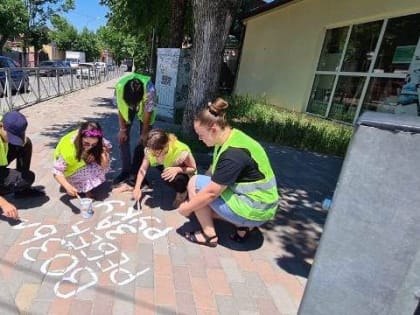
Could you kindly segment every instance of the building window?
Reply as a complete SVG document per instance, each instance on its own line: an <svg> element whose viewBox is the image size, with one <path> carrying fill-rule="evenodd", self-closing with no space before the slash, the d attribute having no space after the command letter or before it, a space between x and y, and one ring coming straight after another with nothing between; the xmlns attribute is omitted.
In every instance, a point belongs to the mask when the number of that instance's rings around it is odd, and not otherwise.
<svg viewBox="0 0 420 315"><path fill-rule="evenodd" d="M368 110L401 114L418 115L420 108L419 102L420 88L420 13L406 16L341 27L327 30L324 41L306 111L316 115L347 123L354 123L362 112Z"/></svg>

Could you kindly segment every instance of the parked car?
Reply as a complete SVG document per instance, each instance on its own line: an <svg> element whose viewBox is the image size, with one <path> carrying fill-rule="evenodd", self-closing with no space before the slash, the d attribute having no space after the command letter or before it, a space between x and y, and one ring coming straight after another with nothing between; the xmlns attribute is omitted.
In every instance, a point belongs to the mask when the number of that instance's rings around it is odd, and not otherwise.
<svg viewBox="0 0 420 315"><path fill-rule="evenodd" d="M115 69L115 65L113 63L109 63L106 65L107 71L114 71Z"/></svg>
<svg viewBox="0 0 420 315"><path fill-rule="evenodd" d="M5 56L0 56L0 97L6 94L6 76L7 68L10 72L10 76L11 80L10 85L12 92L20 91L21 93L25 93L29 91L29 78L28 71L21 69L20 65L17 62L10 58Z"/></svg>
<svg viewBox="0 0 420 315"><path fill-rule="evenodd" d="M63 64L59 61L41 61L39 64L39 75L42 76L55 76L57 75L62 76L65 72Z"/></svg>
<svg viewBox="0 0 420 315"><path fill-rule="evenodd" d="M59 61L64 69L63 70L65 74L70 74L72 71L71 63L69 61L65 60L59 60Z"/></svg>
<svg viewBox="0 0 420 315"><path fill-rule="evenodd" d="M79 66L76 71L76 77L79 78L88 79L86 78L94 79L98 77L99 72L94 63L79 63Z"/></svg>
<svg viewBox="0 0 420 315"><path fill-rule="evenodd" d="M102 62L95 62L96 69L100 72L105 73L106 69L106 63Z"/></svg>

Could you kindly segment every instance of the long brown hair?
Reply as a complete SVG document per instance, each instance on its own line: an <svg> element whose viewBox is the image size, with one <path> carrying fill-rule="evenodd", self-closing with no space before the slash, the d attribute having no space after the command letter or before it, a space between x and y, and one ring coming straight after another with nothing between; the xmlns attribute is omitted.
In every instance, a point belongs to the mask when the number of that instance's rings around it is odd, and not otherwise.
<svg viewBox="0 0 420 315"><path fill-rule="evenodd" d="M152 129L148 134L146 146L148 149L155 150L161 150L165 148L165 147L168 143L170 139L170 136L164 129L158 128L154 129Z"/></svg>
<svg viewBox="0 0 420 315"><path fill-rule="evenodd" d="M85 159L83 152L83 138L90 137L97 138L98 140L97 144L89 149L87 153L93 155L96 163L101 164L101 155L103 152L103 134L101 126L97 123L92 121L88 121L83 123L82 123L78 131L75 141L76 152L76 156L77 160Z"/></svg>
<svg viewBox="0 0 420 315"><path fill-rule="evenodd" d="M215 124L219 126L222 130L230 126L226 118L226 111L229 105L225 100L220 97L213 101L214 102L209 102L206 106L195 114L194 120L204 125L211 126Z"/></svg>

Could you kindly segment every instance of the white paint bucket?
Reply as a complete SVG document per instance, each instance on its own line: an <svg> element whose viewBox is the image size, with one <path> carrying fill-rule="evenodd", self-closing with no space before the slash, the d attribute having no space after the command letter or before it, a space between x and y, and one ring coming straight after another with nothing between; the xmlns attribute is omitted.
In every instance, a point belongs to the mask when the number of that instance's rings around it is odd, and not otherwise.
<svg viewBox="0 0 420 315"><path fill-rule="evenodd" d="M91 218L93 214L93 210L92 205L93 200L89 198L80 198L80 213L83 218Z"/></svg>

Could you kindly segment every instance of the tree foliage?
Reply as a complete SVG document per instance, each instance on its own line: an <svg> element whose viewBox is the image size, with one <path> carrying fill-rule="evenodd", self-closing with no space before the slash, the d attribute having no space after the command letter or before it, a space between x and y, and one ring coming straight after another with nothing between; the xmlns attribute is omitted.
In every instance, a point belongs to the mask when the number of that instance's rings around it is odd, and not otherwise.
<svg viewBox="0 0 420 315"><path fill-rule="evenodd" d="M74 9L74 0L22 0L25 2L25 6L29 19L24 35L24 40L25 52L28 45L34 45L36 54L43 44L47 44L50 40L45 35L45 29L50 18L55 16L60 13L67 12L72 9Z"/></svg>
<svg viewBox="0 0 420 315"><path fill-rule="evenodd" d="M58 15L55 15L51 17L52 30L51 28L50 33L50 39L55 42L55 43L59 49L64 51L67 50L74 50L74 45L78 39L78 33L77 29L64 18Z"/></svg>
<svg viewBox="0 0 420 315"><path fill-rule="evenodd" d="M117 27L123 32L135 36L139 31L146 35L150 35L154 31L163 40L167 37L170 27L169 23L170 13L170 0L157 0L153 1L149 0L101 0L100 3L106 5L111 9L108 18L111 26Z"/></svg>
<svg viewBox="0 0 420 315"><path fill-rule="evenodd" d="M80 51L84 51L86 55L86 61L92 61L97 60L100 55L100 51L98 38L96 34L85 27L80 33L77 40L72 47L73 50Z"/></svg>
<svg viewBox="0 0 420 315"><path fill-rule="evenodd" d="M101 4L107 5L110 9L108 20L108 25L123 34L123 39L129 34L136 42L136 52L134 55L134 62L137 69L143 69L147 68L150 72L150 65L154 68L153 62L154 60L152 51L157 47L180 47L185 32L185 28L193 24L187 22L191 21L191 11L189 7L190 0L101 0Z"/></svg>
<svg viewBox="0 0 420 315"><path fill-rule="evenodd" d="M29 17L23 2L20 0L2 0L0 3L0 52L1 52L7 40L18 36L26 31L29 21Z"/></svg>
<svg viewBox="0 0 420 315"><path fill-rule="evenodd" d="M148 45L156 43L150 40L153 29L157 39L157 47L167 47L167 43L180 48L179 38L169 42L169 38L174 38L172 32L185 32L185 27L188 15L180 15L176 10L188 10L188 4L191 4L194 28L192 33L186 32L193 37L193 50L192 75L189 94L183 120L183 129L186 134L191 134L193 116L196 108L205 104L218 96L220 74L224 49L234 18L238 12L239 4L244 9L250 5L251 0L160 0L101 0L101 4L105 4L110 8L109 25L122 33L129 34L138 43L144 43L146 49L136 49L136 56L139 50L143 52L150 49ZM175 21L183 20L183 28L177 28Z"/></svg>

